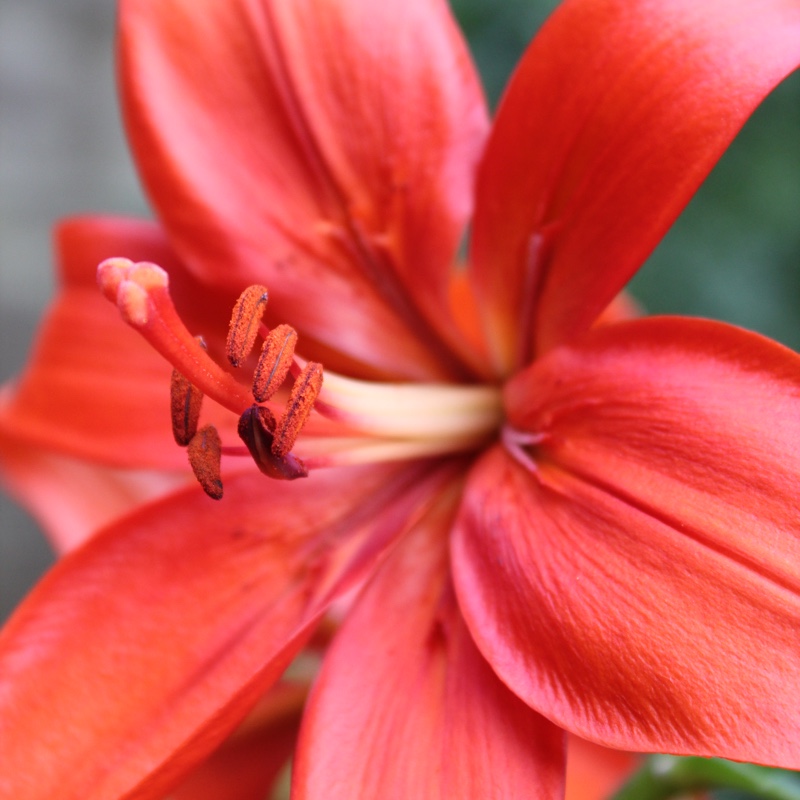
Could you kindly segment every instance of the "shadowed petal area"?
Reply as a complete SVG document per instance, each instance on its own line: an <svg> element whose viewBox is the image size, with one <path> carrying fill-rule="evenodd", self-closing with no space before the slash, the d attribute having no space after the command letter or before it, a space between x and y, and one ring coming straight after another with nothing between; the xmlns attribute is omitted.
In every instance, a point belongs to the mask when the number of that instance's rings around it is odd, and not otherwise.
<svg viewBox="0 0 800 800"><path fill-rule="evenodd" d="M472 252L473 274L495 360L507 373L533 352L546 350L584 331L647 258L762 98L800 62L800 6L793 0L567 0L533 40L506 92L480 170Z"/></svg>
<svg viewBox="0 0 800 800"><path fill-rule="evenodd" d="M574 346L558 348L508 386L507 401L512 424L545 437L530 454L539 467L532 473L498 447L485 456L470 478L454 538L454 571L459 599L479 648L517 694L554 721L581 736L624 749L712 755L795 768L800 762L800 732L795 711L800 690L800 518L797 513L800 473L800 357L766 339L719 323L655 317L598 328Z"/></svg>
<svg viewBox="0 0 800 800"><path fill-rule="evenodd" d="M454 498L450 492L416 529L404 538L357 602L327 655L304 716L294 773L293 798L349 798L358 797L493 798L528 797L562 798L565 757L564 733L522 703L497 678L474 646L457 606L448 575L447 540Z"/></svg>
<svg viewBox="0 0 800 800"><path fill-rule="evenodd" d="M265 800L272 797L271 791L293 752L308 687L278 683L242 724L222 745L169 795L171 800Z"/></svg>
<svg viewBox="0 0 800 800"><path fill-rule="evenodd" d="M116 308L104 299L96 285L97 264L103 259L121 254L136 260L154 260L170 270L170 279L187 305L187 315L192 319L215 320L207 294L195 287L169 250L158 228L150 222L115 218L76 218L58 226L56 240L62 286L40 329L29 361L21 377L0 394L0 432L23 444L104 464L139 469L187 469L186 453L175 445L170 426L169 393L171 367L143 338L121 321ZM235 431L235 418L209 402L205 404L204 418ZM228 329L225 316L218 327L220 336ZM220 303L222 315L230 316L230 307Z"/></svg>
<svg viewBox="0 0 800 800"><path fill-rule="evenodd" d="M424 509L449 472L376 467L327 471L286 487L249 473L226 478L226 499L216 504L196 489L181 492L128 516L60 561L0 632L0 794L26 800L57 796L63 800L97 800L121 797L158 798L219 744L277 677L311 631L314 622L330 601L363 580L387 547Z"/></svg>
<svg viewBox="0 0 800 800"><path fill-rule="evenodd" d="M221 748L191 776L189 780L169 795L170 800L264 800L272 797L271 792L279 776L286 766L293 751L300 721L299 713L295 718L232 741Z"/></svg>
<svg viewBox="0 0 800 800"><path fill-rule="evenodd" d="M445 307L450 268L472 204L474 167L483 144L488 123L482 93L462 38L443 0L350 0L334 3L239 0L224 3L190 0L125 0L121 5L121 76L127 128L145 184L179 254L206 283L238 288L251 283L267 284L275 308L301 332L385 375L430 379L459 373L457 362L422 333L431 326L446 335Z"/></svg>

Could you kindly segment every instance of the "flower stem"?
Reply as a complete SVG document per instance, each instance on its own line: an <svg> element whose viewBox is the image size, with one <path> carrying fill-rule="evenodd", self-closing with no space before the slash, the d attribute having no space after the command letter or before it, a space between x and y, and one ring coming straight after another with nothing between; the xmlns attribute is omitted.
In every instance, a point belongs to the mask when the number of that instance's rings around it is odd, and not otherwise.
<svg viewBox="0 0 800 800"><path fill-rule="evenodd" d="M665 800L680 794L715 789L734 789L750 793L754 797L766 800L800 800L800 779L794 774L755 765L724 760L664 755L656 755L648 758L644 764L614 796L611 800Z"/></svg>

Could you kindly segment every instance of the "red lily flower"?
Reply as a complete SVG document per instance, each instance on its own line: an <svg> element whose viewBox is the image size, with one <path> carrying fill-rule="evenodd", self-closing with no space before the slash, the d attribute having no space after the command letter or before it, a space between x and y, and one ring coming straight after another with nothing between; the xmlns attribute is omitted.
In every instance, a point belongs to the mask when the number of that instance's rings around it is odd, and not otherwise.
<svg viewBox="0 0 800 800"><path fill-rule="evenodd" d="M800 521L795 508L800 472L800 357L759 336L712 321L656 318L593 324L667 229L759 100L800 61L800 9L793 0L567 0L530 44L488 135L484 103L462 40L443 1L122 0L120 21L124 110L133 148L162 225L85 219L61 229L65 284L25 377L3 397L0 445L7 475L67 545L80 540L79 527L106 526L59 562L0 633L0 790L16 798L159 798L216 748L276 681L330 607L363 586L327 654L305 711L295 762L293 797L558 797L564 790L564 730L616 748L710 755L800 767ZM267 320L324 371L299 358L263 356L261 372L291 368L295 387L258 401L276 417L258 416L249 379L248 335L268 332L251 306L237 307L227 343L228 318L237 294L253 283L268 289ZM165 420L171 366L188 380L171 416L190 444L191 460L215 503L194 486ZM474 197L469 265L453 266ZM88 286L97 261L121 255L100 267L100 283L112 306ZM196 434L191 395L202 391L204 427ZM69 465L78 462L91 497L79 493ZM225 352L246 363L238 373L220 366ZM51 496L41 488L64 478L68 487Z"/></svg>

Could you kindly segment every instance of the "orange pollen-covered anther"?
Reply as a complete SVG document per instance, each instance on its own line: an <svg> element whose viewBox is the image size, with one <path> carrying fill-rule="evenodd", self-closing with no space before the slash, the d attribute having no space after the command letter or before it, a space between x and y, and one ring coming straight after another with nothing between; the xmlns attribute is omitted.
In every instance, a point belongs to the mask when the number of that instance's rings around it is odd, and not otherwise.
<svg viewBox="0 0 800 800"><path fill-rule="evenodd" d="M189 461L194 474L206 494L213 499L221 499L223 495L223 487L220 468L222 447L219 434L213 425L208 425L197 432L192 438L188 445L188 451Z"/></svg>
<svg viewBox="0 0 800 800"><path fill-rule="evenodd" d="M292 366L298 335L290 325L282 324L272 330L265 339L253 379L253 395L257 402L262 402L271 398L284 382Z"/></svg>
<svg viewBox="0 0 800 800"><path fill-rule="evenodd" d="M313 362L308 362L297 377L293 386L285 412L278 422L275 431L272 446L272 453L279 457L285 456L292 448L312 409L321 389L323 380L323 369L321 364Z"/></svg>
<svg viewBox="0 0 800 800"><path fill-rule="evenodd" d="M181 446L188 446L197 431L203 396L202 392L177 370L173 370L170 385L170 405L173 436L177 444Z"/></svg>
<svg viewBox="0 0 800 800"><path fill-rule="evenodd" d="M229 361L235 367L241 366L245 361L252 351L266 306L268 298L268 292L265 286L258 285L251 285L241 293L233 309L227 340L226 353Z"/></svg>

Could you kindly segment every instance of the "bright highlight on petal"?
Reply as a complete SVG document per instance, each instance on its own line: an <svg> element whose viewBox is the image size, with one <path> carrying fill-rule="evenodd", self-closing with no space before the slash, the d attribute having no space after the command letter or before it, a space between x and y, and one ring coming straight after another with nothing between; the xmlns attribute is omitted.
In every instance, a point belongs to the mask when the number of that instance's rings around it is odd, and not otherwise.
<svg viewBox="0 0 800 800"><path fill-rule="evenodd" d="M460 380L470 371L463 361L475 360L450 318L445 302L453 263L473 202L473 175L488 129L488 115L479 80L462 36L444 0L357 0L276 2L169 0L122 0L120 11L123 108L139 169L178 253L202 282L239 291L251 283L267 284L272 307L300 333L360 365L362 373L397 380Z"/></svg>

